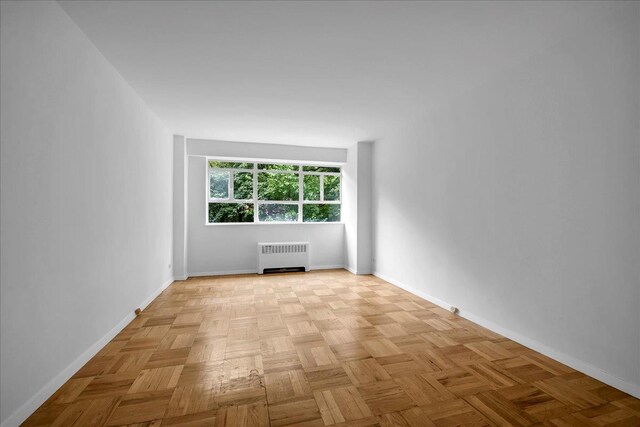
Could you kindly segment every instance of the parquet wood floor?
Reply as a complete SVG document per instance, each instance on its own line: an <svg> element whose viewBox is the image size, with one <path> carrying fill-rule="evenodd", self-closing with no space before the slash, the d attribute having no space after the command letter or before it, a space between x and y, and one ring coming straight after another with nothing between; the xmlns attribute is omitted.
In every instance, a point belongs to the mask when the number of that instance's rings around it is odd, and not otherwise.
<svg viewBox="0 0 640 427"><path fill-rule="evenodd" d="M640 401L626 394L440 308L375 277L356 276L341 269L301 274L260 276L254 275L196 278L172 284L26 421L24 426L384 426L572 426L640 426Z"/></svg>

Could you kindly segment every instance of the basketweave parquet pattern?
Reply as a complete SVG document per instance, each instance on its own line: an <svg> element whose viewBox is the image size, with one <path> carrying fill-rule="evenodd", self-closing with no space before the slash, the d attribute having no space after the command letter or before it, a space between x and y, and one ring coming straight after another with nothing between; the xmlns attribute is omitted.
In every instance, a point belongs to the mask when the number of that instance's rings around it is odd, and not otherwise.
<svg viewBox="0 0 640 427"><path fill-rule="evenodd" d="M27 420L25 426L124 426L440 426L531 425L640 426L640 401L628 395L442 309L373 276L355 276L343 270L264 276L254 275L200 278L174 283Z"/></svg>

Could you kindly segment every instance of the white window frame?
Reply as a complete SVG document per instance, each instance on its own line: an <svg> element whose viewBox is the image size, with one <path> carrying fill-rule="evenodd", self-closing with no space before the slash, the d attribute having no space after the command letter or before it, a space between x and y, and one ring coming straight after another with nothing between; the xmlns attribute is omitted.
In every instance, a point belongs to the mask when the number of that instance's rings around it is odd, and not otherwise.
<svg viewBox="0 0 640 427"><path fill-rule="evenodd" d="M206 157L206 189L207 197L205 221L206 225L253 224L316 224L341 223L342 217L339 221L313 222L303 222L303 216L304 204L332 204L341 205L343 178L342 180L341 166L337 165L294 163L284 161L264 160L241 160L222 158ZM298 174L299 190L298 200L279 201L275 200L258 200L258 173L275 173ZM254 207L254 222L235 222L219 223L209 222L209 203L251 203ZM259 221L259 206L267 204L289 204L298 206L298 214L297 221ZM210 176L212 171L229 172L228 191L229 198L212 198L210 190ZM253 173L253 197L249 199L236 199L234 192L234 178L236 173ZM320 184L320 200L304 200L304 179L306 175L319 176ZM325 176L338 176L340 179L339 196L338 200L325 200L324 185ZM210 161L245 163L253 164L253 168L222 168L209 166ZM258 169L258 164L286 164L296 166L298 170L284 170ZM338 168L341 172L326 172L302 171L306 167L325 167Z"/></svg>

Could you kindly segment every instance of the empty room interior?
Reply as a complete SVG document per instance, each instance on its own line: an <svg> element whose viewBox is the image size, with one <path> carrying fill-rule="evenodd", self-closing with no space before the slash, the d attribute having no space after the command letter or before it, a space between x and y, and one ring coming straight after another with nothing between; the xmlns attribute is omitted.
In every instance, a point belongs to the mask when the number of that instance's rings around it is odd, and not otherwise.
<svg viewBox="0 0 640 427"><path fill-rule="evenodd" d="M640 426L640 1L65 1L0 1L1 255L0 426L357 426Z"/></svg>

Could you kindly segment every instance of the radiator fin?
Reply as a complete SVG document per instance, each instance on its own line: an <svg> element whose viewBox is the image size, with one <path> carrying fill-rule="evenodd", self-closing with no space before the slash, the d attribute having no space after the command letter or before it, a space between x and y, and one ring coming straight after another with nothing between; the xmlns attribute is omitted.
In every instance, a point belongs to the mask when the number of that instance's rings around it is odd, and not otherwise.
<svg viewBox="0 0 640 427"><path fill-rule="evenodd" d="M267 245L261 245L261 253L265 255L272 254L277 254L300 253L305 253L309 250L306 244L271 244Z"/></svg>

